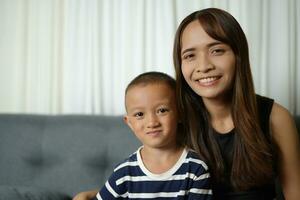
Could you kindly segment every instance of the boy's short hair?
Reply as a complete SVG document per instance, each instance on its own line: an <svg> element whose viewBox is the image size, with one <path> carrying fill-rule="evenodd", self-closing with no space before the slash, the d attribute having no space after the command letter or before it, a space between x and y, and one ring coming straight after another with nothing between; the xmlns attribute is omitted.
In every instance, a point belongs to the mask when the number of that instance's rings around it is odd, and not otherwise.
<svg viewBox="0 0 300 200"><path fill-rule="evenodd" d="M176 89L176 82L174 78L165 73L153 71L149 72L146 72L139 75L132 80L127 86L125 91L125 95L127 94L128 90L135 86L139 85L143 85L160 83L164 82L165 83L173 90L175 91Z"/></svg>

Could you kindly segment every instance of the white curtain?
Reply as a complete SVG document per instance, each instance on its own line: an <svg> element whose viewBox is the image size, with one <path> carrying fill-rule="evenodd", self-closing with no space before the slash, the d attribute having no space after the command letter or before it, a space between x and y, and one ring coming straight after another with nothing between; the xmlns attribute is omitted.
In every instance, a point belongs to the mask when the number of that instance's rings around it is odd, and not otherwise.
<svg viewBox="0 0 300 200"><path fill-rule="evenodd" d="M252 70L257 93L271 97L287 108L294 114L300 114L300 10L300 2L295 0L194 0L21 0L0 0L0 112L17 113L72 114L70 113L120 115L124 113L124 90L129 81L140 73L153 70L165 72L173 76L172 50L174 34L179 23L187 15L196 10L208 7L218 7L228 11L237 18L247 35L250 48Z"/></svg>

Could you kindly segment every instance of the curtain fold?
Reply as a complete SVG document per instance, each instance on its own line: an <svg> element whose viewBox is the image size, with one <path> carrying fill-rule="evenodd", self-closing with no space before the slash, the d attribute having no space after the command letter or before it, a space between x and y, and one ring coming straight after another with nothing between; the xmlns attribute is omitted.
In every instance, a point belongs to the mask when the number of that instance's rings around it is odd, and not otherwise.
<svg viewBox="0 0 300 200"><path fill-rule="evenodd" d="M140 73L153 70L162 71L174 76L172 57L173 40L176 29L182 19L190 13L196 10L208 7L217 7L229 11L239 22L243 28L248 39L253 77L257 93L271 97L295 114L300 114L300 41L299 37L300 3L296 0L268 0L264 1L256 0L186 0L121 0L0 0L0 112L27 113L62 114L78 113L83 114L97 114L118 115L124 113L124 89L131 79Z"/></svg>

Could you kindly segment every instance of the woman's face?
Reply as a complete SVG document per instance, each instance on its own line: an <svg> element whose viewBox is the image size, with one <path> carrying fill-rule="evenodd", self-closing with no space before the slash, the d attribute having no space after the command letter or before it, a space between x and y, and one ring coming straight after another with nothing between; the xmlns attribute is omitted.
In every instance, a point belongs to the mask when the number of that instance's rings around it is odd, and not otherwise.
<svg viewBox="0 0 300 200"><path fill-rule="evenodd" d="M204 99L216 99L223 98L232 87L235 74L235 56L230 46L211 37L205 32L200 23L196 20L187 25L182 34L181 41L181 61L182 59L181 68L185 80L192 89L196 93Z"/></svg>

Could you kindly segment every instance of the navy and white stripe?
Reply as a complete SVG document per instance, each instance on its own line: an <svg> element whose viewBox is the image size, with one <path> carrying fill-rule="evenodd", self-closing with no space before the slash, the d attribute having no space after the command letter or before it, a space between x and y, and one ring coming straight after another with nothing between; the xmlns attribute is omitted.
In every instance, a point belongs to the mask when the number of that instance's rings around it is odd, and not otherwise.
<svg viewBox="0 0 300 200"><path fill-rule="evenodd" d="M117 166L114 170L114 172L97 195L97 200L124 199L153 199L158 198L161 200L168 199L166 200L175 199L196 199L201 200L212 199L212 193L210 181L210 176L207 165L197 157L196 153L185 149L176 164L168 171L162 174L154 174L147 170L141 159L140 152L140 148L126 160Z"/></svg>

